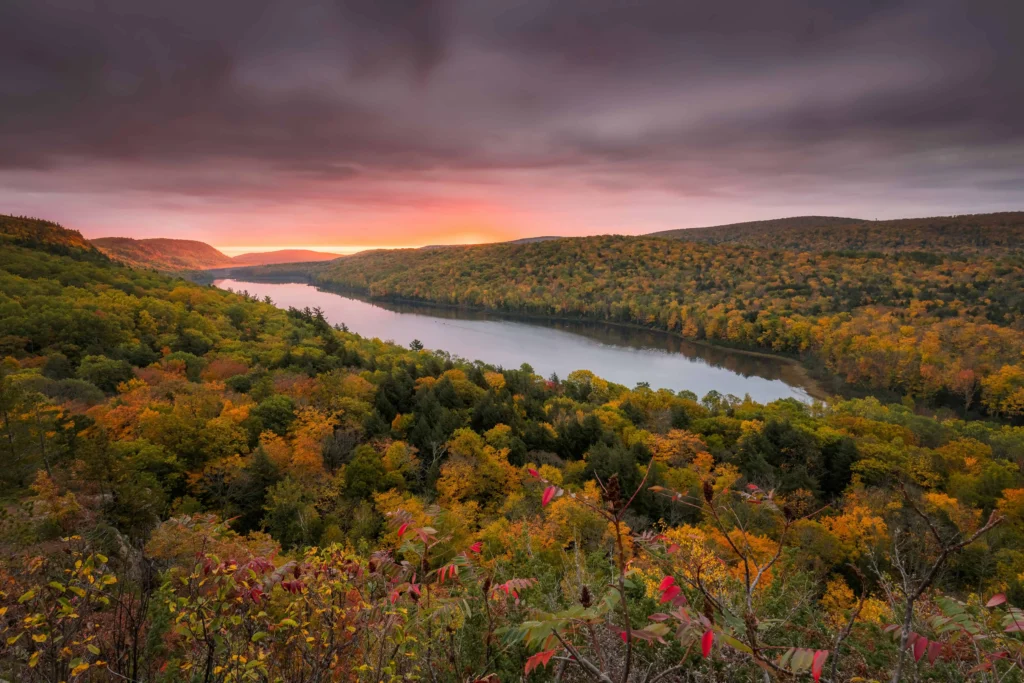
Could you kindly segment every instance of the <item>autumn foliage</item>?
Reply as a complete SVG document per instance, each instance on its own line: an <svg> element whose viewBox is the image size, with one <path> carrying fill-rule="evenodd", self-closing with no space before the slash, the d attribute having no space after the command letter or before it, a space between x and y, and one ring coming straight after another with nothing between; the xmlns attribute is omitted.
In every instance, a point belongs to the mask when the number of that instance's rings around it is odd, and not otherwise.
<svg viewBox="0 0 1024 683"><path fill-rule="evenodd" d="M787 399L764 405L733 396L623 387L581 369L562 379L456 360L441 352L405 348L334 329L318 310L279 310L269 302L119 266L75 252L74 240L48 247L49 239L9 246L1 265L0 472L0 677L14 681L428 681L593 680L606 682L723 681L1019 680L1024 661L1024 497L1024 427L872 398L840 399L809 405Z"/></svg>

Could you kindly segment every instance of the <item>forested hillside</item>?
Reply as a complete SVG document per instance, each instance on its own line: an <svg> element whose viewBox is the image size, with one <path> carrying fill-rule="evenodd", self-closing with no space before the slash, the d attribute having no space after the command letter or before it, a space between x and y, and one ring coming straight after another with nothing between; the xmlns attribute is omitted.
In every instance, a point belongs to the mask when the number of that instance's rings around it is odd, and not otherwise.
<svg viewBox="0 0 1024 683"><path fill-rule="evenodd" d="M45 249L51 252L70 255L78 259L105 260L107 259L76 231L66 229L56 223L39 219L0 214L0 248L5 249L14 245Z"/></svg>
<svg viewBox="0 0 1024 683"><path fill-rule="evenodd" d="M1024 252L1024 212L1000 213L876 221L844 218L809 216L750 222L702 228L672 230L653 233L651 237L662 237L715 244L731 243L763 248L821 252L826 251L883 252L903 251L946 252L999 255L1007 251Z"/></svg>
<svg viewBox="0 0 1024 683"><path fill-rule="evenodd" d="M227 267L232 264L232 259L204 242L192 240L156 238L150 239L137 239L122 237L108 237L91 240L94 245L114 260L138 268L149 268L164 271L200 270L210 268Z"/></svg>
<svg viewBox="0 0 1024 683"><path fill-rule="evenodd" d="M91 239L92 244L116 261L137 268L148 268L164 272L178 272L284 263L328 261L339 257L335 254L303 249L289 249L248 253L230 257L202 241L161 238L138 239L119 237Z"/></svg>
<svg viewBox="0 0 1024 683"><path fill-rule="evenodd" d="M676 240L603 236L521 245L487 245L435 251L403 250L378 251L355 255L310 271L315 282L354 289L375 297L398 297L548 316L574 316L646 326L678 333L683 337L799 355L816 360L850 384L968 410L981 408L992 414L1019 420L1024 412L1024 259L1014 254L965 256L930 252L898 252L889 254L784 252L737 245L709 245Z"/></svg>
<svg viewBox="0 0 1024 683"><path fill-rule="evenodd" d="M367 339L330 327L317 311L278 310L271 303L97 260L74 237L44 226L48 236L5 247L0 269L0 494L0 677L14 681L506 681L510 680L691 681L1017 680L1024 660L1020 630L1024 597L1024 428L925 415L870 399L809 406L790 400L764 405L712 393L704 396L609 384L585 370L546 379L526 368L498 369ZM659 268L657 254L701 256L702 250L673 241L558 241L579 257L608 264L595 278ZM535 275L556 272L563 297L581 266L557 266L550 256L510 272ZM735 250L745 272L759 272L768 257ZM723 275L701 268L702 283ZM553 243L517 247L543 252ZM624 296L644 295L637 283Z"/></svg>

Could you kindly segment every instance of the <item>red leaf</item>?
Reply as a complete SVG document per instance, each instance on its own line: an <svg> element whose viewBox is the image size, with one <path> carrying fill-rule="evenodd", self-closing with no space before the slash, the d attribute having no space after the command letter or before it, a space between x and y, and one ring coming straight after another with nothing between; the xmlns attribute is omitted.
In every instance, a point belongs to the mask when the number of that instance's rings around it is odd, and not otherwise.
<svg viewBox="0 0 1024 683"><path fill-rule="evenodd" d="M624 641L622 642L627 642L628 638L627 633L625 630L619 632L620 638Z"/></svg>
<svg viewBox="0 0 1024 683"><path fill-rule="evenodd" d="M701 642L702 655L705 659L709 656L712 648L714 637L714 632L709 629L702 635Z"/></svg>
<svg viewBox="0 0 1024 683"><path fill-rule="evenodd" d="M672 600L676 597L681 593L681 589L677 586L671 586L661 594L660 603L666 603Z"/></svg>
<svg viewBox="0 0 1024 683"><path fill-rule="evenodd" d="M402 538L405 532L408 528L411 523L407 522L401 525L398 529L398 538Z"/></svg>
<svg viewBox="0 0 1024 683"><path fill-rule="evenodd" d="M540 478L539 472L535 469L531 468L528 468L528 472L532 478Z"/></svg>
<svg viewBox="0 0 1024 683"><path fill-rule="evenodd" d="M814 653L811 669L814 681L817 683L820 679L823 667L829 655L829 650L819 650Z"/></svg>
<svg viewBox="0 0 1024 683"><path fill-rule="evenodd" d="M747 490L754 491L758 489L757 485L752 483L748 483L746 486Z"/></svg>
<svg viewBox="0 0 1024 683"><path fill-rule="evenodd" d="M546 667L556 650L552 649L547 651L537 653L528 658L524 669L524 673L527 674L541 666Z"/></svg>
<svg viewBox="0 0 1024 683"><path fill-rule="evenodd" d="M480 553L482 549L482 542L478 541L470 546L469 550L474 553Z"/></svg>
<svg viewBox="0 0 1024 683"><path fill-rule="evenodd" d="M673 576L665 576L661 582L658 589L661 593L665 591L676 582Z"/></svg>
<svg viewBox="0 0 1024 683"><path fill-rule="evenodd" d="M543 494L542 501L542 507L548 505L555 496L557 488L553 486L548 486L545 490Z"/></svg>
<svg viewBox="0 0 1024 683"><path fill-rule="evenodd" d="M990 659L979 664L967 672L969 676L980 671L990 671L993 667L993 661Z"/></svg>
<svg viewBox="0 0 1024 683"><path fill-rule="evenodd" d="M399 594L397 590L393 591L390 595L390 601L393 606L399 597Z"/></svg>
<svg viewBox="0 0 1024 683"><path fill-rule="evenodd" d="M410 584L409 588L409 592L410 592L418 596L422 595L421 594L421 590L418 584Z"/></svg>
<svg viewBox="0 0 1024 683"><path fill-rule="evenodd" d="M936 641L932 641L928 647L928 658L929 664L933 664L936 660L941 652L942 648L942 644Z"/></svg>
<svg viewBox="0 0 1024 683"><path fill-rule="evenodd" d="M681 547L677 544L672 543L674 544L671 544L667 547L666 552L670 554L677 552L680 548Z"/></svg>
<svg viewBox="0 0 1024 683"><path fill-rule="evenodd" d="M926 637L920 636L914 641L913 648L913 652L915 661L919 661L926 651L929 641Z"/></svg>
<svg viewBox="0 0 1024 683"><path fill-rule="evenodd" d="M991 608L998 606L1006 602L1006 596L1002 592L991 597L986 604L986 607Z"/></svg>

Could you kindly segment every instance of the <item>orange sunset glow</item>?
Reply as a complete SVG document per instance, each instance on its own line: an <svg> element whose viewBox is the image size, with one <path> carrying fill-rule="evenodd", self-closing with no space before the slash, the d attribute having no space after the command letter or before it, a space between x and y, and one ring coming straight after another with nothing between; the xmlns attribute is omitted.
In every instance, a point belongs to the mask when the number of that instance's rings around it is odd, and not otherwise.
<svg viewBox="0 0 1024 683"><path fill-rule="evenodd" d="M426 2L410 15L388 4L260 1L258 10L233 0L211 8L193 1L134 9L118 0L99 22L83 4L48 13L45 4L16 1L0 10L0 206L12 214L47 216L82 231L85 236L172 237L203 241L230 251L301 246L340 250L502 241L544 235L632 234L794 215L861 216L878 219L1016 209L1022 184L1019 64L1015 21L984 22L963 2L932 11L914 1L878 11L841 4L811 12L799 2L743 4L734 12L705 12L698 3L570 3L555 9L541 3Z"/></svg>

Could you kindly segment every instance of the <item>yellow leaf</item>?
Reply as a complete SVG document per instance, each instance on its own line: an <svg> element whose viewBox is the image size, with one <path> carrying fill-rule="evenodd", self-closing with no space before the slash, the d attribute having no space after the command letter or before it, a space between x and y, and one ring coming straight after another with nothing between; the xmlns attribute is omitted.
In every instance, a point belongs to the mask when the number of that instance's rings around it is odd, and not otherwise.
<svg viewBox="0 0 1024 683"><path fill-rule="evenodd" d="M34 668L38 663L40 652L36 650L31 656L29 660L28 664L30 668Z"/></svg>
<svg viewBox="0 0 1024 683"><path fill-rule="evenodd" d="M83 662L77 666L72 669L71 674L73 676L77 676L89 669L90 665L89 663Z"/></svg>
<svg viewBox="0 0 1024 683"><path fill-rule="evenodd" d="M32 640L37 643L43 643L48 639L47 635L43 634L32 634Z"/></svg>

